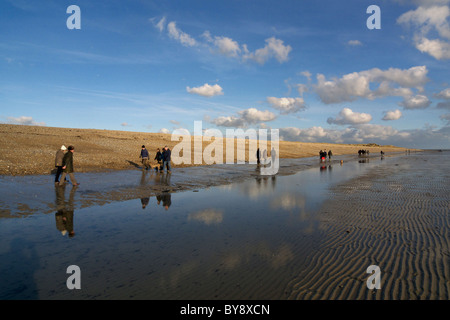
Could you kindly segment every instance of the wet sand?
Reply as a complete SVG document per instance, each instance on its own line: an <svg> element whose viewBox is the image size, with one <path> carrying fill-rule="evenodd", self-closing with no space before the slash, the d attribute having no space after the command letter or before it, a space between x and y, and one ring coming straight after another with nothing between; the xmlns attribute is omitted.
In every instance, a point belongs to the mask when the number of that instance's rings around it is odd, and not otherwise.
<svg viewBox="0 0 450 320"><path fill-rule="evenodd" d="M417 300L429 299L434 300L448 300L450 296L450 194L449 152L441 153L433 153L430 159L425 155L394 161L391 166L376 167L364 175L332 188L332 197L324 203L320 213L322 238L319 244L308 257L308 266L290 284L289 299L314 300L319 299L334 300L338 299ZM369 275L365 269L371 265L378 265L381 271L381 289L368 290L365 283Z"/></svg>
<svg viewBox="0 0 450 320"><path fill-rule="evenodd" d="M449 153L423 152L385 157L360 158L347 156L342 167L338 161L321 165L316 159L282 159L279 175L265 178L258 176L254 166L181 168L173 173L168 182L166 174L144 173L144 182L140 170L105 173L90 173L80 174L91 186L77 188L71 204L72 187L66 186L65 199L73 206L76 234L73 239L63 238L55 229L55 195L50 176L6 177L0 178L0 190L6 192L1 207L10 206L0 222L2 241L0 245L0 270L5 279L0 295L4 299L238 299L315 300L387 300L450 299L450 280ZM64 268L73 263L80 265L83 271L83 289L77 292L65 289L66 274ZM366 287L368 265L378 265L381 270L381 289L375 290ZM167 209L158 199L155 195L170 195ZM140 196L149 196L150 202L146 209L141 208Z"/></svg>

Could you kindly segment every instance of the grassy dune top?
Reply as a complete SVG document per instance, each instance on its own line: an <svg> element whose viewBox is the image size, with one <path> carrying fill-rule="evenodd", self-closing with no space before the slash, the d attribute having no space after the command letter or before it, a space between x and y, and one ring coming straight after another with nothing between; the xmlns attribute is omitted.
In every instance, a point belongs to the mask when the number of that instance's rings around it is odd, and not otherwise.
<svg viewBox="0 0 450 320"><path fill-rule="evenodd" d="M0 124L0 175L15 175L48 174L54 169L55 153L62 145L75 147L74 164L76 172L86 172L112 169L117 170L134 168L140 165L140 154L141 146L145 145L150 154L152 164L156 164L154 158L157 148L161 148L167 145L171 149L180 144L180 141L171 141L172 134L91 129L61 128L36 126ZM373 144L340 144L279 141L279 158L297 158L317 156L321 149L332 150L334 156L346 154L356 154L361 149L369 150L371 154L379 154L382 149L385 153L405 151L405 148L390 146L380 146ZM223 145L223 162L226 162L226 146L229 142L224 137L224 141L216 140ZM239 143L234 143L234 158L244 150L238 148ZM194 159L194 137L191 137L191 158ZM203 140L203 149L213 142ZM249 142L246 142L246 159L248 160ZM180 164L173 167L184 167L194 165ZM268 150L270 156L270 140L268 140Z"/></svg>

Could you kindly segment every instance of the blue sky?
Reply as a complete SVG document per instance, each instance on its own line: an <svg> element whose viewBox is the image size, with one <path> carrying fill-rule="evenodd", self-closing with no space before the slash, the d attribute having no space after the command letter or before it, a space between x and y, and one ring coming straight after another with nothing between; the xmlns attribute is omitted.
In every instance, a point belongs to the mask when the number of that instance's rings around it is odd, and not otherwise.
<svg viewBox="0 0 450 320"><path fill-rule="evenodd" d="M154 1L135 0L121 1L57 1L5 0L0 3L0 122L61 127L105 129L145 132L171 132L178 127L193 131L194 121L203 121L203 129L254 128L278 129L283 140L310 142L365 143L391 144L411 148L450 148L450 0L376 1L353 0L339 1L282 0L278 1L251 0L201 1L190 0ZM81 11L80 29L68 29L66 23L73 13L65 13L69 5L77 5ZM368 29L366 22L374 12L366 12L370 5L379 6L381 29Z"/></svg>

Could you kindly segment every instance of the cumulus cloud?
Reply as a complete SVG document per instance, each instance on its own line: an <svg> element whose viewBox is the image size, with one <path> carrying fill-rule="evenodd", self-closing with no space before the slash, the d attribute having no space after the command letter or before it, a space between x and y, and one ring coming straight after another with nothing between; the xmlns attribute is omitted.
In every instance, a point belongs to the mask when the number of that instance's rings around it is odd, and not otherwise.
<svg viewBox="0 0 450 320"><path fill-rule="evenodd" d="M270 105L274 108L278 110L283 114L294 113L305 109L305 103L303 98L296 98L284 97L280 98L272 97L267 97L267 100Z"/></svg>
<svg viewBox="0 0 450 320"><path fill-rule="evenodd" d="M450 25L448 20L450 16L450 7L447 5L442 5L443 1L431 3L431 1L426 1L421 3L417 9L406 12L397 19L397 23L408 26L415 26L413 40L416 47L419 51L426 53L438 60L450 59ZM434 30L441 39L429 39L428 34Z"/></svg>
<svg viewBox="0 0 450 320"><path fill-rule="evenodd" d="M209 121L217 126L228 127L232 127L241 128L245 127L250 124L255 124L259 122L265 122L274 120L276 117L276 115L269 111L261 111L254 108L248 108L250 109L243 110L238 112L238 115L228 116L222 116Z"/></svg>
<svg viewBox="0 0 450 320"><path fill-rule="evenodd" d="M404 101L403 101L398 104L402 106L406 109L423 109L428 107L431 103L431 101L425 96L420 94L415 96L406 97Z"/></svg>
<svg viewBox="0 0 450 320"><path fill-rule="evenodd" d="M26 116L21 116L19 117L7 117L7 122L10 124L29 125L40 126L44 126L47 125L43 122L36 122L32 117Z"/></svg>
<svg viewBox="0 0 450 320"><path fill-rule="evenodd" d="M342 143L349 144L356 143L360 144L371 143L376 143L382 145L393 145L410 148L450 148L449 142L450 140L450 128L448 125L441 128L426 127L422 129L406 130L399 131L390 126L371 124L359 124L341 130L329 129L325 129L321 127L314 127L302 129L293 127L283 128L279 129L281 140L288 141L316 142L325 143ZM446 121L450 118L449 114L441 116L441 120Z"/></svg>
<svg viewBox="0 0 450 320"><path fill-rule="evenodd" d="M190 87L186 87L187 92L194 94L197 94L206 97L210 97L219 95L223 95L222 87L217 84L213 85L212 86L207 83L203 85L203 86L191 88Z"/></svg>
<svg viewBox="0 0 450 320"><path fill-rule="evenodd" d="M400 119L402 115L401 111L397 109L398 110L389 111L385 112L385 114L383 118L381 119L387 121L392 120L396 120Z"/></svg>
<svg viewBox="0 0 450 320"><path fill-rule="evenodd" d="M287 141L321 142L328 143L368 143L372 142L382 144L394 137L401 137L405 138L410 135L406 132L401 132L389 126L370 124L360 124L341 130L325 129L321 127L314 127L305 129L301 129L293 127L280 129L280 139Z"/></svg>
<svg viewBox="0 0 450 320"><path fill-rule="evenodd" d="M214 45L217 50L216 52L229 57L238 57L241 52L241 50L240 46L237 42L230 38L229 37L219 36L212 37L209 31L205 31L203 35L203 36L206 40Z"/></svg>
<svg viewBox="0 0 450 320"><path fill-rule="evenodd" d="M272 37L265 40L266 44L263 48L258 49L253 52L249 52L246 46L243 47L246 52L243 56L244 60L253 60L260 64L264 64L268 60L273 57L281 63L288 60L288 56L292 49L290 45L285 46L283 41L274 37Z"/></svg>
<svg viewBox="0 0 450 320"><path fill-rule="evenodd" d="M265 46L254 51L253 52L249 50L246 44L241 45L236 41L229 37L223 36L213 36L209 31L205 31L202 35L202 37L206 42L200 42L187 33L178 28L175 21L171 21L166 25L166 17L164 17L155 24L155 18L150 19L153 23L155 28L162 32L167 28L167 32L170 37L178 41L183 45L187 47L192 47L200 45L204 45L210 48L211 52L220 54L228 57L240 59L242 61L254 61L260 64L266 63L269 59L273 58L282 63L287 61L289 54L292 50L291 45L285 45L283 41L274 37L268 38L265 41Z"/></svg>
<svg viewBox="0 0 450 320"><path fill-rule="evenodd" d="M412 92L411 88L415 88L420 91L423 90L423 86L428 80L427 75L428 71L426 66L418 66L407 69L390 68L386 70L375 68L368 70L346 74L339 78L334 78L328 81L323 74L317 74L317 84L313 86L322 101L327 104L353 101L359 98L373 99L388 96L411 96ZM371 89L371 84L378 84L377 89Z"/></svg>
<svg viewBox="0 0 450 320"><path fill-rule="evenodd" d="M442 91L435 95L438 98L449 100L450 100L450 88L449 88L442 90Z"/></svg>
<svg viewBox="0 0 450 320"><path fill-rule="evenodd" d="M161 128L159 131L159 133L170 134L170 131L169 130L165 128Z"/></svg>
<svg viewBox="0 0 450 320"><path fill-rule="evenodd" d="M367 123L371 121L372 120L372 116L370 114L364 113L353 112L352 110L348 108L343 108L339 114L336 118L328 118L327 121L329 124L348 125Z"/></svg>

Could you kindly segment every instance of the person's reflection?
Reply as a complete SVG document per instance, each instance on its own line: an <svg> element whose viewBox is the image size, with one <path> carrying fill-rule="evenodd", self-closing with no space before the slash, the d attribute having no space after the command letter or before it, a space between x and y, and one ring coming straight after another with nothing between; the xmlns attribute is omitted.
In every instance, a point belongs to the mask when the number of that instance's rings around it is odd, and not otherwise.
<svg viewBox="0 0 450 320"><path fill-rule="evenodd" d="M162 200L162 206L167 210L168 210L171 204L171 194L168 192L163 192L163 193L156 196L158 206Z"/></svg>
<svg viewBox="0 0 450 320"><path fill-rule="evenodd" d="M65 186L55 186L57 212L55 213L56 227L61 233L64 237L67 233L71 237L75 236L74 227L74 198L77 186L72 187L69 195L69 199L70 200L66 201L65 196Z"/></svg>
<svg viewBox="0 0 450 320"><path fill-rule="evenodd" d="M142 209L145 209L146 207L149 203L150 197L144 197L146 198L141 198L141 201Z"/></svg>

